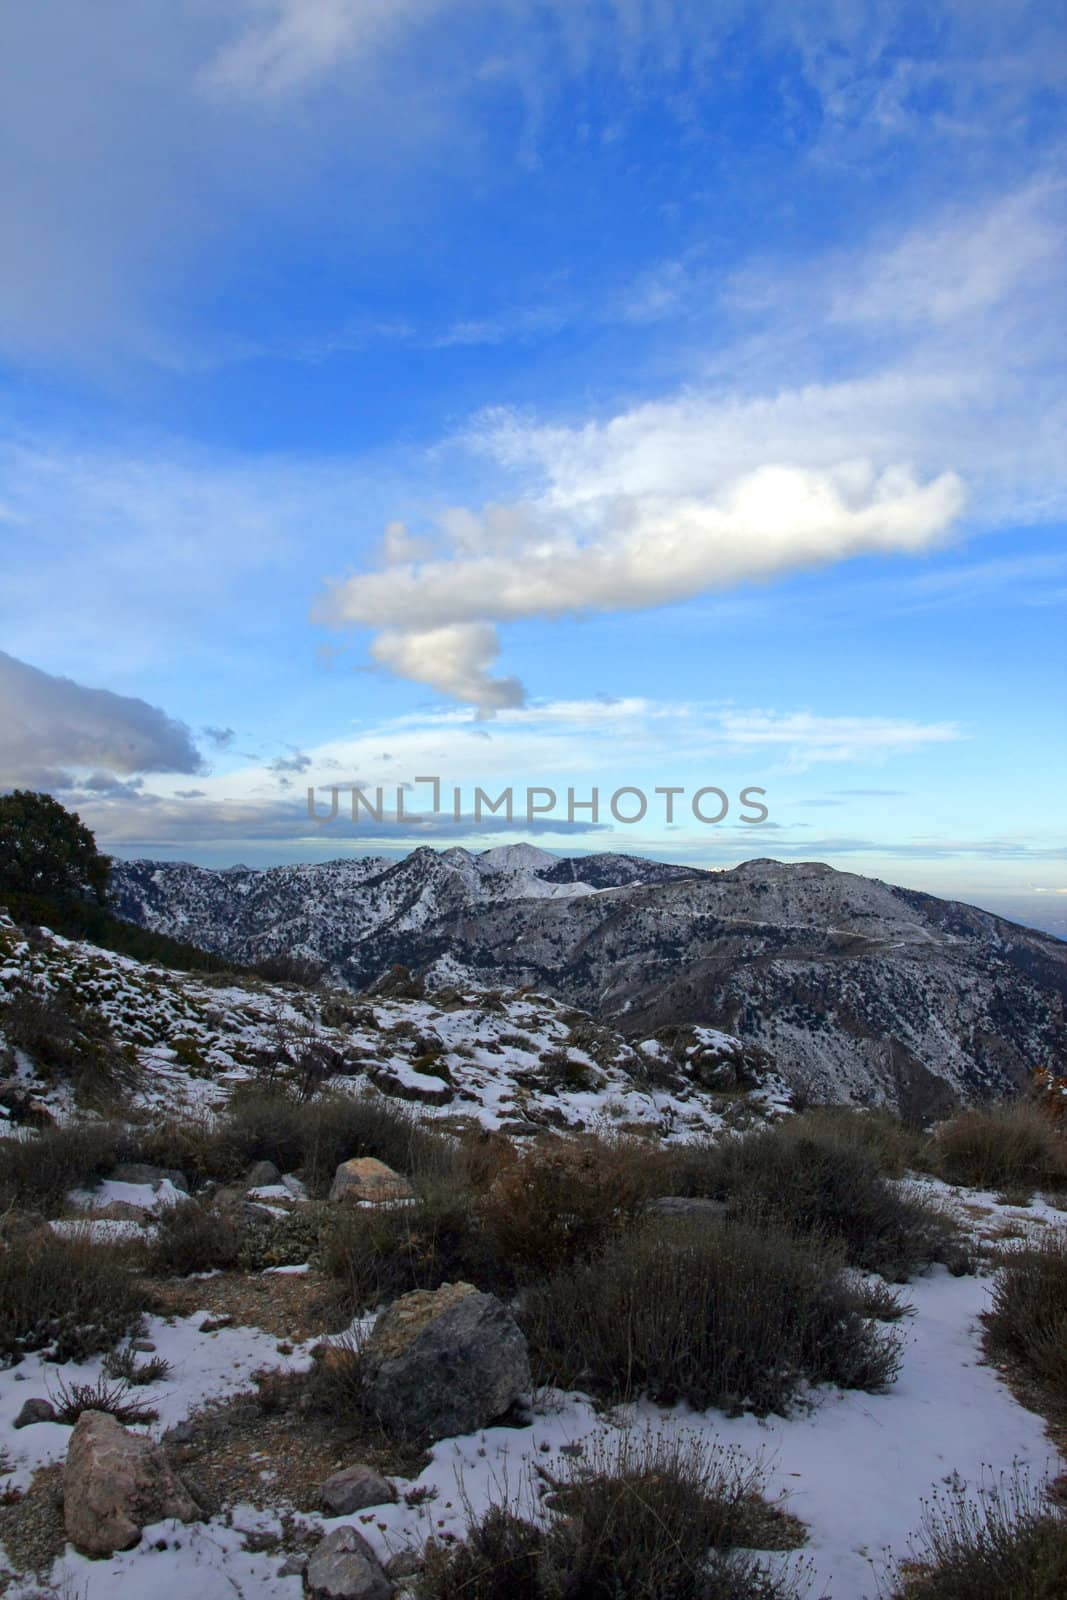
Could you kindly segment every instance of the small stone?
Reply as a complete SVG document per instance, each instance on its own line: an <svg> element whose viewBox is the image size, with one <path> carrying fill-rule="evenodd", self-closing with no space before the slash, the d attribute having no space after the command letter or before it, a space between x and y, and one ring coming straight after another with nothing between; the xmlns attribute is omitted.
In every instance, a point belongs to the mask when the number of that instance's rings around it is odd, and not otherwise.
<svg viewBox="0 0 1067 1600"><path fill-rule="evenodd" d="M151 1353L156 1351L157 1347L155 1343L148 1339L135 1339L131 1341L131 1349L138 1353Z"/></svg>
<svg viewBox="0 0 1067 1600"><path fill-rule="evenodd" d="M393 1502L397 1498L393 1486L371 1467L365 1464L356 1464L331 1475L321 1486L319 1493L323 1504L332 1516L348 1515L369 1507Z"/></svg>
<svg viewBox="0 0 1067 1600"><path fill-rule="evenodd" d="M308 1562L305 1574L306 1589L314 1600L391 1600L394 1590L371 1547L355 1528L344 1526L333 1531L320 1542Z"/></svg>
<svg viewBox="0 0 1067 1600"><path fill-rule="evenodd" d="M330 1194L330 1200L361 1201L379 1203L413 1198L413 1190L405 1177L375 1158L351 1158L337 1166Z"/></svg>
<svg viewBox="0 0 1067 1600"><path fill-rule="evenodd" d="M277 1166L269 1160L261 1160L252 1164L246 1176L246 1182L249 1188L255 1188L273 1186L281 1182L281 1173Z"/></svg>
<svg viewBox="0 0 1067 1600"><path fill-rule="evenodd" d="M16 1418L13 1425L16 1430L41 1422L53 1422L57 1420L54 1406L48 1399L37 1397L31 1397L25 1401Z"/></svg>
<svg viewBox="0 0 1067 1600"><path fill-rule="evenodd" d="M287 1556L277 1572L278 1577L303 1576L306 1571L309 1559L306 1553L295 1553Z"/></svg>

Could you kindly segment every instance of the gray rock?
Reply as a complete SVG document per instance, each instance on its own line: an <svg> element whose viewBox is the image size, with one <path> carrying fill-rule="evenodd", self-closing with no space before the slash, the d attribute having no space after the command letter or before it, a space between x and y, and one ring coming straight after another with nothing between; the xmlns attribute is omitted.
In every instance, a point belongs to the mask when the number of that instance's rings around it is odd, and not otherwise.
<svg viewBox="0 0 1067 1600"><path fill-rule="evenodd" d="M704 1197L664 1196L652 1200L647 1207L648 1215L690 1221L719 1221L725 1218L729 1209L726 1202Z"/></svg>
<svg viewBox="0 0 1067 1600"><path fill-rule="evenodd" d="M56 1421L55 1409L51 1401L38 1397L31 1397L25 1401L13 1424L15 1429L20 1429L36 1423Z"/></svg>
<svg viewBox="0 0 1067 1600"><path fill-rule="evenodd" d="M403 1296L379 1316L363 1352L366 1403L388 1430L403 1436L428 1440L474 1432L497 1419L531 1390L531 1377L526 1340L510 1311L493 1295L482 1293L469 1284L459 1283Z"/></svg>
<svg viewBox="0 0 1067 1600"><path fill-rule="evenodd" d="M246 1176L246 1183L249 1188L255 1188L273 1186L279 1184L282 1180L282 1176L277 1166L269 1160L261 1160L252 1164Z"/></svg>
<svg viewBox="0 0 1067 1600"><path fill-rule="evenodd" d="M277 1577L303 1576L306 1571L309 1559L306 1554L296 1553L287 1556L277 1571Z"/></svg>
<svg viewBox="0 0 1067 1600"><path fill-rule="evenodd" d="M314 1600L390 1600L395 1591L371 1547L356 1529L346 1526L334 1530L321 1541L309 1559L305 1574L305 1587Z"/></svg>
<svg viewBox="0 0 1067 1600"><path fill-rule="evenodd" d="M144 1163L130 1162L118 1164L109 1175L112 1180L136 1185L150 1185L154 1187L165 1180L169 1180L173 1187L188 1194L188 1181L183 1173L175 1169L167 1169Z"/></svg>
<svg viewBox="0 0 1067 1600"><path fill-rule="evenodd" d="M393 1502L396 1498L394 1487L368 1464L355 1464L330 1476L320 1487L320 1499L332 1516L348 1515L369 1507Z"/></svg>
<svg viewBox="0 0 1067 1600"><path fill-rule="evenodd" d="M82 1553L105 1557L138 1544L144 1526L172 1517L187 1523L200 1518L200 1510L170 1467L160 1446L144 1435L130 1433L109 1413L86 1411L81 1414L70 1438L63 1475L65 1529L69 1538Z"/></svg>

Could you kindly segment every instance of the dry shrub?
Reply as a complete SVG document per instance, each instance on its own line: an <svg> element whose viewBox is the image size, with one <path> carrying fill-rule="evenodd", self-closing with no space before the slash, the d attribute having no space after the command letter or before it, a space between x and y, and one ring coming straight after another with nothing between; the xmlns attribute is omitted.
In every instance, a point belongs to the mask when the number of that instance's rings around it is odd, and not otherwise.
<svg viewBox="0 0 1067 1600"><path fill-rule="evenodd" d="M900 1342L895 1334L876 1326L857 1309L856 1291L843 1274L841 1248L744 1224L671 1224L651 1224L613 1239L597 1259L570 1265L527 1291L519 1313L538 1381L583 1389L614 1403L643 1394L667 1404L684 1399L700 1410L714 1404L730 1410L784 1411L806 1380L878 1392L890 1384L899 1368Z"/></svg>
<svg viewBox="0 0 1067 1600"><path fill-rule="evenodd" d="M515 1281L509 1263L495 1258L478 1215L473 1194L461 1184L426 1185L414 1203L391 1206L341 1206L325 1230L319 1256L321 1268L344 1285L352 1310L376 1305L416 1289L433 1289L446 1282L461 1280L495 1292L510 1292Z"/></svg>
<svg viewBox="0 0 1067 1600"><path fill-rule="evenodd" d="M493 1505L481 1519L470 1518L466 1540L456 1545L431 1544L414 1593L421 1600L598 1600L783 1600L797 1591L787 1576L773 1576L752 1552L754 1548L783 1548L798 1541L760 1497L758 1474L731 1454L710 1446L695 1433L668 1437L652 1432L595 1440L585 1460L569 1460L554 1477L542 1468L540 1476L552 1486L541 1519L529 1521L505 1505Z"/></svg>
<svg viewBox="0 0 1067 1600"><path fill-rule="evenodd" d="M0 1252L0 1361L9 1362L30 1351L44 1351L56 1362L80 1360L96 1352L112 1348L139 1327L146 1304L145 1292L132 1273L132 1250L125 1246L93 1242L87 1230L61 1239L45 1229L14 1240Z"/></svg>
<svg viewBox="0 0 1067 1600"><path fill-rule="evenodd" d="M937 1130L931 1145L938 1172L949 1182L987 1190L1050 1188L1067 1188L1067 1133L1031 1102L1017 1101L966 1110Z"/></svg>
<svg viewBox="0 0 1067 1600"><path fill-rule="evenodd" d="M923 1526L910 1560L898 1566L893 1600L1062 1600L1067 1591L1067 1520L1062 1512L1043 1502L1021 1476L1000 1480L971 1500L955 1495L946 1500L935 1498L926 1509Z"/></svg>
<svg viewBox="0 0 1067 1600"><path fill-rule="evenodd" d="M241 1237L235 1222L223 1212L192 1200L184 1200L165 1208L159 1216L149 1254L150 1269L161 1275L185 1276L191 1273L229 1268L237 1263Z"/></svg>
<svg viewBox="0 0 1067 1600"><path fill-rule="evenodd" d="M480 1201L479 1212L494 1256L511 1263L520 1280L537 1279L566 1265L596 1256L614 1236L633 1227L649 1198L650 1184L638 1151L630 1145L588 1137L540 1143L511 1164L504 1167Z"/></svg>
<svg viewBox="0 0 1067 1600"><path fill-rule="evenodd" d="M956 1272L971 1270L972 1260L958 1224L943 1209L882 1177L876 1157L868 1148L826 1126L801 1118L715 1147L705 1154L704 1192L727 1202L733 1215L777 1224L791 1232L840 1240L850 1265L900 1281L933 1262L943 1262Z"/></svg>
<svg viewBox="0 0 1067 1600"><path fill-rule="evenodd" d="M988 1349L994 1359L1015 1369L1038 1386L1050 1408L1067 1417L1067 1236L1057 1231L1042 1238L1038 1244L1012 1253L1000 1267L994 1284L991 1309L986 1318Z"/></svg>

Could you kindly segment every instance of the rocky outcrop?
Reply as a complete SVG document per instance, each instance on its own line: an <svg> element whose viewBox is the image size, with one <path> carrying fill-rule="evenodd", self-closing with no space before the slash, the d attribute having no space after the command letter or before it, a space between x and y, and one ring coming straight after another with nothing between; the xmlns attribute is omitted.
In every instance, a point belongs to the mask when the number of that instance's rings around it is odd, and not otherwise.
<svg viewBox="0 0 1067 1600"><path fill-rule="evenodd" d="M89 1410L81 1414L70 1438L64 1471L64 1518L67 1535L83 1554L105 1557L138 1544L143 1527L172 1517L185 1523L200 1518L200 1509L171 1469L161 1447L143 1435L130 1432L108 1413Z"/></svg>
<svg viewBox="0 0 1067 1600"><path fill-rule="evenodd" d="M369 1544L355 1528L345 1526L327 1534L310 1557L304 1575L305 1587L312 1600L390 1600L395 1591Z"/></svg>
<svg viewBox="0 0 1067 1600"><path fill-rule="evenodd" d="M510 1311L493 1295L482 1293L469 1284L459 1283L404 1295L379 1316L363 1352L366 1404L387 1430L409 1437L429 1440L470 1433L498 1419L531 1390L531 1376L526 1340Z"/></svg>
<svg viewBox="0 0 1067 1600"><path fill-rule="evenodd" d="M352 1158L337 1166L329 1198L335 1201L383 1203L413 1198L414 1192L406 1178L375 1157Z"/></svg>

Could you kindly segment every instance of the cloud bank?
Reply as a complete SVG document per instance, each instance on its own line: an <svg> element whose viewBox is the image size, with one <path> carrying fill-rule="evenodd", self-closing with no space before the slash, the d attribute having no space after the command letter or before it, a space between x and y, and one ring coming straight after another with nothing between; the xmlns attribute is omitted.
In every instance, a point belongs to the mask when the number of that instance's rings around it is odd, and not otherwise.
<svg viewBox="0 0 1067 1600"><path fill-rule="evenodd" d="M136 786L117 784L113 774L178 772L191 774L203 771L203 762L186 727L143 700L81 685L70 679L51 675L0 651L0 787L69 788L75 783L70 768L93 769L84 786L100 795L120 790L129 795Z"/></svg>

